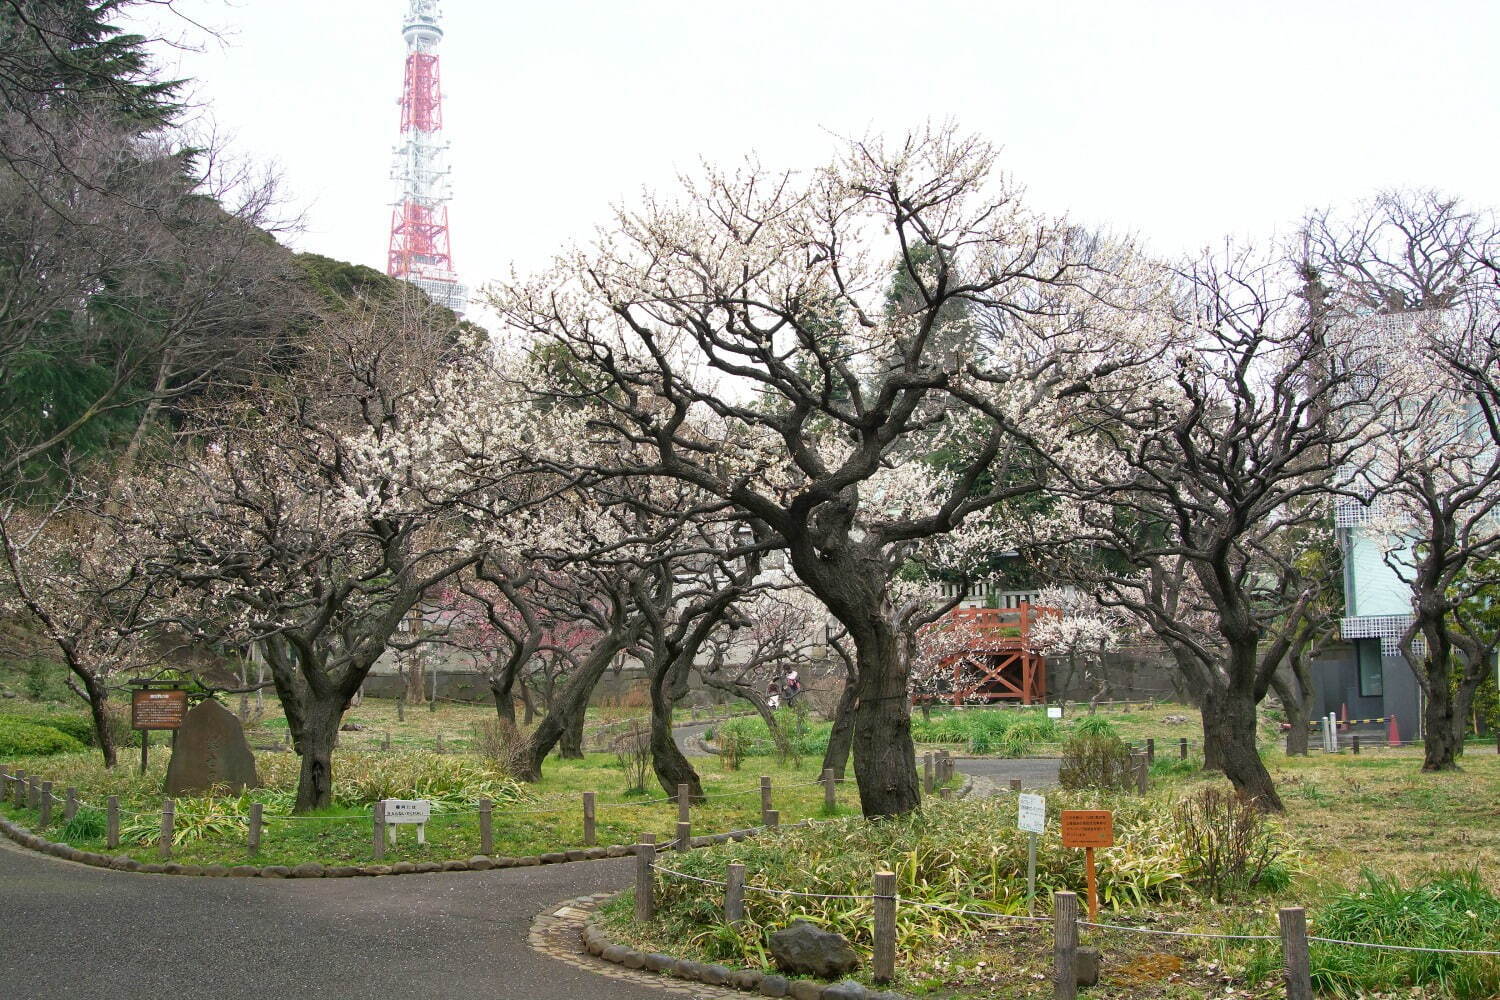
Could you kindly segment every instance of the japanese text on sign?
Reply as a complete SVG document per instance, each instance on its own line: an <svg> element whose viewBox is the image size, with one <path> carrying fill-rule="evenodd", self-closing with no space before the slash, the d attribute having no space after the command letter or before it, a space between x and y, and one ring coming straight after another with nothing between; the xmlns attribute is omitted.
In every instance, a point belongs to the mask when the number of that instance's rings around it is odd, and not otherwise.
<svg viewBox="0 0 1500 1000"><path fill-rule="evenodd" d="M186 713L187 703L187 690L139 690L132 693L132 728L140 730L174 730L180 728Z"/></svg>
<svg viewBox="0 0 1500 1000"><path fill-rule="evenodd" d="M384 821L388 824L424 824L429 821L432 803L428 800L408 800L386 799L384 803Z"/></svg>
<svg viewBox="0 0 1500 1000"><path fill-rule="evenodd" d="M1018 796L1018 830L1038 834L1045 833L1045 798L1040 795L1023 793Z"/></svg>
<svg viewBox="0 0 1500 1000"><path fill-rule="evenodd" d="M1113 845L1113 812L1106 810L1065 810L1060 813L1063 846L1075 848L1094 848L1109 847Z"/></svg>

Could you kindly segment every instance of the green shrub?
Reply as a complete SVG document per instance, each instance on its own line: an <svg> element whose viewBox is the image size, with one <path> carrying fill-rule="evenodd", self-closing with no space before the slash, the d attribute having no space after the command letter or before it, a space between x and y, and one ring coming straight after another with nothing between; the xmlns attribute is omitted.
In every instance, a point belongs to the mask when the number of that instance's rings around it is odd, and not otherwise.
<svg viewBox="0 0 1500 1000"><path fill-rule="evenodd" d="M42 706L35 706L36 711L9 711L0 715L0 722L9 721L17 721L32 725L42 725L65 733L87 747L95 744L93 725L89 716L50 711Z"/></svg>
<svg viewBox="0 0 1500 1000"><path fill-rule="evenodd" d="M1284 854L1285 844L1252 800L1232 790L1218 787L1207 787L1180 800L1172 813L1178 840L1190 867L1189 878L1191 883L1218 902L1261 887L1268 868Z"/></svg>
<svg viewBox="0 0 1500 1000"><path fill-rule="evenodd" d="M1476 870L1441 872L1425 880L1405 885L1396 877L1379 875L1367 870L1362 873L1363 884L1334 896L1312 914L1312 933L1320 937L1453 950L1496 950L1495 928L1500 925L1500 896L1487 889ZM1311 948L1312 977L1316 991L1347 998L1389 992L1401 987L1437 987L1440 996L1469 1000L1489 1000L1500 995L1500 961L1493 956L1469 956L1423 952L1401 952L1314 943Z"/></svg>
<svg viewBox="0 0 1500 1000"><path fill-rule="evenodd" d="M1118 735L1116 728L1111 721L1101 716L1084 716L1072 722L1073 733L1080 735L1110 736Z"/></svg>
<svg viewBox="0 0 1500 1000"><path fill-rule="evenodd" d="M22 719L12 717L0 719L0 756L42 756L84 750L83 745L73 737L57 729Z"/></svg>
<svg viewBox="0 0 1500 1000"><path fill-rule="evenodd" d="M62 827L59 836L62 842L70 844L103 837L106 832L106 815L102 811L87 807L80 807L72 819Z"/></svg>
<svg viewBox="0 0 1500 1000"><path fill-rule="evenodd" d="M1115 735L1083 735L1072 736L1063 745L1059 769L1059 784L1065 789L1125 789L1131 786L1131 760L1129 747Z"/></svg>

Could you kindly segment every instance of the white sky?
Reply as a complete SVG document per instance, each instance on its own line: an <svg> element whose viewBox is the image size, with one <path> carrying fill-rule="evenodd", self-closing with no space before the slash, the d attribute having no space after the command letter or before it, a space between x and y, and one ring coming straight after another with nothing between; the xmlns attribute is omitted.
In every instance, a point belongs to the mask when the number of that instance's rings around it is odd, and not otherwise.
<svg viewBox="0 0 1500 1000"><path fill-rule="evenodd" d="M664 186L705 158L725 162L755 151L768 166L811 166L826 160L837 134L891 133L947 117L1003 146L1002 164L1030 189L1033 207L1140 234L1163 253L1191 250L1231 234L1261 237L1288 228L1307 207L1354 201L1387 186L1432 185L1481 206L1499 204L1500 4L1478 0L1085 0L981 3L964 0L766 0L762 2L643 0L444 0L441 63L454 196L450 209L455 266L469 284L542 266L553 251L607 220L609 204ZM224 42L167 57L171 71L199 80L196 94L239 153L278 165L306 226L293 245L383 269L394 188L387 175L398 134L405 0L177 0L182 12L224 31Z"/></svg>

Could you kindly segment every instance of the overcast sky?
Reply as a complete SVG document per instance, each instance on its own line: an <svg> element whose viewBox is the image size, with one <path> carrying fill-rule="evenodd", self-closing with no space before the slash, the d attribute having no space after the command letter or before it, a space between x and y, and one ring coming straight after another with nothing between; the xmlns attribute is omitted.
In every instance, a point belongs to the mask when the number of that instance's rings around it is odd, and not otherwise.
<svg viewBox="0 0 1500 1000"><path fill-rule="evenodd" d="M469 284L541 266L554 250L606 220L610 203L635 200L642 187L668 187L703 158L725 162L755 151L768 166L812 166L828 158L835 134L896 133L930 119L951 119L1002 146L1002 165L1029 188L1033 207L1140 234L1162 253L1189 251L1233 234L1259 236L1286 230L1308 207L1354 201L1386 186L1432 185L1478 204L1499 205L1500 4L1479 0L1201 0L1028 2L777 0L762 2L635 0L443 0L441 64L454 193L450 211L455 264ZM296 247L383 268L394 187L387 177L398 132L406 0L177 0L182 12L222 31L222 41L166 58L170 70L198 81L195 94L241 154L280 165L291 201L307 218Z"/></svg>

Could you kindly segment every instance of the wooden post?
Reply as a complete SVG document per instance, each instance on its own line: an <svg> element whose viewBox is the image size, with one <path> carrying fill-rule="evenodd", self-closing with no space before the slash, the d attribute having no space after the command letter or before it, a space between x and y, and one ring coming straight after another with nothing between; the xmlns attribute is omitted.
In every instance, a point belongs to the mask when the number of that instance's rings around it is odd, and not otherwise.
<svg viewBox="0 0 1500 1000"><path fill-rule="evenodd" d="M677 823L677 834L675 842L676 849L680 851L685 851L690 849L692 836L691 831L691 821L681 821Z"/></svg>
<svg viewBox="0 0 1500 1000"><path fill-rule="evenodd" d="M106 841L109 848L117 848L119 844L119 800L117 795L110 795L107 800L106 821Z"/></svg>
<svg viewBox="0 0 1500 1000"><path fill-rule="evenodd" d="M383 800L377 800L372 807L372 851L375 862L383 860L385 853L385 808Z"/></svg>
<svg viewBox="0 0 1500 1000"><path fill-rule="evenodd" d="M26 805L26 788L25 781L26 773L23 769L19 769L14 773L13 780L13 801L15 806L19 808Z"/></svg>
<svg viewBox="0 0 1500 1000"><path fill-rule="evenodd" d="M404 695L397 697L397 706L398 722L404 722L405 714L405 700Z"/></svg>
<svg viewBox="0 0 1500 1000"><path fill-rule="evenodd" d="M141 745L140 774L144 775L147 771L149 759L150 730L140 729Z"/></svg>
<svg viewBox="0 0 1500 1000"><path fill-rule="evenodd" d="M681 823L690 821L690 809L691 805L690 786L685 783L678 783L677 790L678 822Z"/></svg>
<svg viewBox="0 0 1500 1000"><path fill-rule="evenodd" d="M826 812L831 813L835 812L837 807L835 782L833 768L824 768L822 778L824 786L824 807Z"/></svg>
<svg viewBox="0 0 1500 1000"><path fill-rule="evenodd" d="M174 821L174 802L170 798L164 800L162 813L159 847L158 851L159 857L164 860L171 858Z"/></svg>
<svg viewBox="0 0 1500 1000"><path fill-rule="evenodd" d="M1310 971L1305 909L1301 907L1284 907L1278 911L1283 953L1283 969L1287 1000L1313 1000Z"/></svg>
<svg viewBox="0 0 1500 1000"><path fill-rule="evenodd" d="M441 732L436 736L435 745L435 752L438 754L446 753Z"/></svg>
<svg viewBox="0 0 1500 1000"><path fill-rule="evenodd" d="M69 786L65 791L64 822L66 823L71 821L77 813L78 803L77 795L75 787Z"/></svg>
<svg viewBox="0 0 1500 1000"><path fill-rule="evenodd" d="M1077 896L1070 892L1056 892L1054 896L1054 969L1053 973L1054 997L1058 1000L1074 1000L1077 996L1077 980L1076 957L1078 938L1077 916L1078 912Z"/></svg>
<svg viewBox="0 0 1500 1000"><path fill-rule="evenodd" d="M934 765L932 752L929 751L923 754L923 779L924 793L929 796L932 795L934 787Z"/></svg>
<svg viewBox="0 0 1500 1000"><path fill-rule="evenodd" d="M1011 778L1009 782L1010 790L1014 793L1019 793L1022 789L1022 780L1019 778Z"/></svg>
<svg viewBox="0 0 1500 1000"><path fill-rule="evenodd" d="M744 890L745 866L741 863L733 862L728 865L724 903L725 922L732 925L742 920L744 916Z"/></svg>
<svg viewBox="0 0 1500 1000"><path fill-rule="evenodd" d="M639 923L653 919L655 910L654 897L654 875L652 869L656 859L656 849L653 843L640 843L635 848L637 862L636 871L635 918Z"/></svg>
<svg viewBox="0 0 1500 1000"><path fill-rule="evenodd" d="M41 783L40 796L40 813L38 823L40 828L47 828L51 823L53 799L52 792L53 784L50 780Z"/></svg>
<svg viewBox="0 0 1500 1000"><path fill-rule="evenodd" d="M485 856L493 855L493 801L487 798L480 800L479 809L480 853Z"/></svg>
<svg viewBox="0 0 1500 1000"><path fill-rule="evenodd" d="M31 774L28 778L28 795L29 807L35 811L40 809L40 783L38 777Z"/></svg>
<svg viewBox="0 0 1500 1000"><path fill-rule="evenodd" d="M1351 747L1353 755L1358 755L1360 752L1360 737L1357 735L1351 735Z"/></svg>
<svg viewBox="0 0 1500 1000"><path fill-rule="evenodd" d="M588 846L594 846L596 842L596 792L589 791L582 794L583 845Z"/></svg>
<svg viewBox="0 0 1500 1000"><path fill-rule="evenodd" d="M387 752L391 750L391 735L389 731L385 731L383 740L382 749Z"/></svg>
<svg viewBox="0 0 1500 1000"><path fill-rule="evenodd" d="M1095 860L1093 847L1085 847L1086 873L1086 885L1089 920L1093 922L1098 920L1098 907L1097 882Z"/></svg>
<svg viewBox="0 0 1500 1000"><path fill-rule="evenodd" d="M760 782L762 825L767 826L772 825L768 817L772 810L772 788L770 776L760 776Z"/></svg>
<svg viewBox="0 0 1500 1000"><path fill-rule="evenodd" d="M1187 738L1179 738L1179 753L1180 759L1184 760L1188 759L1188 742Z"/></svg>
<svg viewBox="0 0 1500 1000"><path fill-rule="evenodd" d="M879 984L889 983L894 977L896 944L896 877L894 873L879 870L874 877L874 898L873 902L874 932L872 967L874 981Z"/></svg>
<svg viewBox="0 0 1500 1000"><path fill-rule="evenodd" d="M1154 763L1155 759L1155 742L1154 738L1148 737L1146 740L1146 755L1148 764Z"/></svg>
<svg viewBox="0 0 1500 1000"><path fill-rule="evenodd" d="M1148 779L1148 772L1147 755L1144 753L1136 755L1135 766L1136 764L1136 775L1137 793L1141 795L1145 795L1147 791Z"/></svg>
<svg viewBox="0 0 1500 1000"><path fill-rule="evenodd" d="M773 829L779 827L779 811L773 809L766 812L764 825L768 828Z"/></svg>
<svg viewBox="0 0 1500 1000"><path fill-rule="evenodd" d="M261 844L263 823L263 804L258 802L252 802L250 808L250 813L247 840L247 851L252 855L258 852Z"/></svg>

